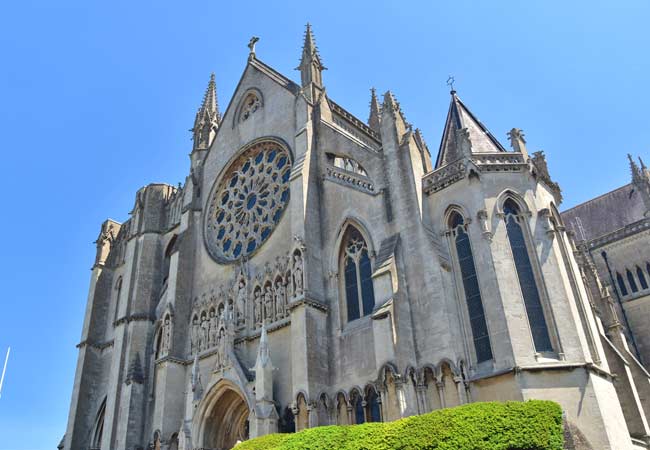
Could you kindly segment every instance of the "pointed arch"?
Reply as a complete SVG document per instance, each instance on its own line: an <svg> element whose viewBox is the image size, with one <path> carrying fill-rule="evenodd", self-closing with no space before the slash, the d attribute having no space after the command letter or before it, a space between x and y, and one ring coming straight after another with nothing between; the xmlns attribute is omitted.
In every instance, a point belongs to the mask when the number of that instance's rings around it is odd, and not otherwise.
<svg viewBox="0 0 650 450"><path fill-rule="evenodd" d="M642 269L637 265L636 268L637 277L641 286L641 289L645 290L649 288L646 278L645 274L644 274Z"/></svg>
<svg viewBox="0 0 650 450"><path fill-rule="evenodd" d="M616 273L616 278L619 289L620 294L624 297L628 295L628 291L624 281L623 276L618 272Z"/></svg>
<svg viewBox="0 0 650 450"><path fill-rule="evenodd" d="M341 282L341 297L344 301L345 307L340 309L346 314L344 322L349 322L372 313L375 305L374 290L372 275L372 264L370 258L370 247L366 238L358 227L350 223L345 226L342 234L339 251L339 278Z"/></svg>
<svg viewBox="0 0 650 450"><path fill-rule="evenodd" d="M376 388L373 384L368 384L365 388L365 394L366 408L365 415L368 422L382 422L381 405L381 400Z"/></svg>
<svg viewBox="0 0 650 450"><path fill-rule="evenodd" d="M105 396L98 410L92 430L91 448L101 450L102 439L103 435L106 405L107 398Z"/></svg>
<svg viewBox="0 0 650 450"><path fill-rule="evenodd" d="M531 210L529 206L524 197L514 190L509 188L507 188L500 193L497 198L497 213L501 215L505 215L507 213L504 211L505 203L509 201L514 203L517 207L519 214L530 214Z"/></svg>
<svg viewBox="0 0 650 450"><path fill-rule="evenodd" d="M633 293L634 293L638 292L638 287L632 273L629 269L626 269L626 274L629 285L632 292Z"/></svg>
<svg viewBox="0 0 650 450"><path fill-rule="evenodd" d="M264 107L264 98L261 91L258 89L253 87L245 91L240 98L240 100L233 116L233 128L239 123L244 122L260 109Z"/></svg>
<svg viewBox="0 0 650 450"><path fill-rule="evenodd" d="M352 416L354 420L354 424L361 424L366 422L364 407L364 399L360 389L356 387L351 390L350 395L350 404L352 408Z"/></svg>
<svg viewBox="0 0 650 450"><path fill-rule="evenodd" d="M446 216L447 230L455 271L458 275L459 281L456 285L460 295L465 299L465 307L464 316L469 325L473 347L474 357L477 363L491 360L493 356L485 312L469 234L468 220L462 214L457 206L448 208Z"/></svg>
<svg viewBox="0 0 650 450"><path fill-rule="evenodd" d="M517 201L516 197L508 195L503 199L502 212L506 227L506 232L510 247L531 332L534 345L536 352L553 352L553 347L538 283L536 279L532 256L534 251L529 250L531 244L527 235L527 221L523 213L521 200Z"/></svg>

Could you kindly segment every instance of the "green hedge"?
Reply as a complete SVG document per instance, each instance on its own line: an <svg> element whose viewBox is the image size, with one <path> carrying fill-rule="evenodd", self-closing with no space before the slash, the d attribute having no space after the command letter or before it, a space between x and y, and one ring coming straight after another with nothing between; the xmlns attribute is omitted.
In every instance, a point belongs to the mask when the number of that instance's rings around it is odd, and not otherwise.
<svg viewBox="0 0 650 450"><path fill-rule="evenodd" d="M562 412L560 406L554 402L533 400L525 402L496 402L476 403L440 410L387 423L367 423L362 425L317 427L291 434L273 434L250 440L237 446L235 450L383 450L404 449L469 450L561 450L563 446Z"/></svg>

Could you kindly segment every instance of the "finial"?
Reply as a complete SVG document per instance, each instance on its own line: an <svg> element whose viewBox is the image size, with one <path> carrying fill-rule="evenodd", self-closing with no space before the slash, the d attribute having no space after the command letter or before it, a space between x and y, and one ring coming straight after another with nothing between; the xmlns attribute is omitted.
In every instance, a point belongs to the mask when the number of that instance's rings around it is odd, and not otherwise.
<svg viewBox="0 0 650 450"><path fill-rule="evenodd" d="M249 39L248 47L250 51L250 56L255 56L255 46L258 41L259 41L259 37L255 36L252 36L250 40Z"/></svg>
<svg viewBox="0 0 650 450"><path fill-rule="evenodd" d="M368 121L368 126L376 132L379 132L380 128L381 114L381 108L378 101L376 93L376 89L372 86L371 90L370 113Z"/></svg>
<svg viewBox="0 0 650 450"><path fill-rule="evenodd" d="M455 94L456 92L454 88L455 78L451 75L450 74L446 82L447 86L451 87L450 88L450 92L451 94Z"/></svg>
<svg viewBox="0 0 650 450"><path fill-rule="evenodd" d="M646 170L647 169L641 157L639 155L639 160L641 167L642 170Z"/></svg>

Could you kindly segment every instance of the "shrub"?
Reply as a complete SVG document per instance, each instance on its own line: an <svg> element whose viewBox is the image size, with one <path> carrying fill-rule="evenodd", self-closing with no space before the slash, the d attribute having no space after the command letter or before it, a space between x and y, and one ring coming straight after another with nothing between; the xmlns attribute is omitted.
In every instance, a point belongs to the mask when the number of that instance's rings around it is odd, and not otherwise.
<svg viewBox="0 0 650 450"><path fill-rule="evenodd" d="M237 446L236 450L389 450L397 449L408 450L561 450L563 446L562 411L559 405L553 402L532 400L525 402L496 402L476 403L440 410L387 423L368 423L359 425L318 427L291 434L273 434L250 440Z"/></svg>

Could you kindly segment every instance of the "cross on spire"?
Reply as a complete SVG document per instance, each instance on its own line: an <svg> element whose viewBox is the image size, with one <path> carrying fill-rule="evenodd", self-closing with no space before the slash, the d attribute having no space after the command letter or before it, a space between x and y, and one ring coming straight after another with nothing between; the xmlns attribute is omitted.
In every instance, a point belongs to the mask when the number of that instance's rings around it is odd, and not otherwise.
<svg viewBox="0 0 650 450"><path fill-rule="evenodd" d="M452 93L454 93L456 92L454 88L455 78L451 75L450 74L446 82L447 86L451 87L450 88L450 92Z"/></svg>

